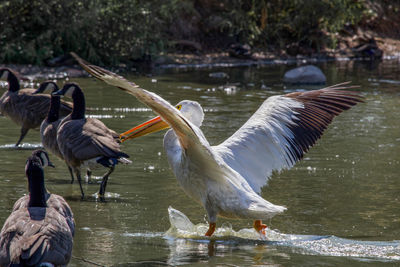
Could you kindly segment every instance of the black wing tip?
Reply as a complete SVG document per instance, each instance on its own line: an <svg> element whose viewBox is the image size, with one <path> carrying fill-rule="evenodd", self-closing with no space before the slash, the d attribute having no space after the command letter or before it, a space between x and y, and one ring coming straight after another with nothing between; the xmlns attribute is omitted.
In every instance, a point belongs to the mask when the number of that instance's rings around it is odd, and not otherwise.
<svg viewBox="0 0 400 267"><path fill-rule="evenodd" d="M357 104L364 102L364 97L360 95L360 92L347 90L353 88L357 88L361 87L357 85L351 86L344 86L351 82L346 82L316 90L301 92L296 92L284 95L302 103L304 107L292 109L298 114L296 116L295 125L289 126L294 136L290 141L289 154L290 152L289 158L299 161L304 155L321 137L326 129L336 116L346 110L348 110Z"/></svg>

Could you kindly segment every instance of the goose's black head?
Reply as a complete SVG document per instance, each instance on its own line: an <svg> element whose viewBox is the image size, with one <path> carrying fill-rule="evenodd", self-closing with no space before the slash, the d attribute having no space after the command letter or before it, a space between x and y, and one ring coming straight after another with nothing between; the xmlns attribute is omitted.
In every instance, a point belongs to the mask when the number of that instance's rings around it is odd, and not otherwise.
<svg viewBox="0 0 400 267"><path fill-rule="evenodd" d="M0 68L0 79L3 79L8 81L8 86L9 84L8 90L12 92L16 92L19 91L20 87L18 76L15 72L8 68ZM20 76L19 78L21 78Z"/></svg>
<svg viewBox="0 0 400 267"><path fill-rule="evenodd" d="M8 68L0 68L0 79L8 80L9 75L12 75L13 74L11 70Z"/></svg>
<svg viewBox="0 0 400 267"><path fill-rule="evenodd" d="M27 160L25 167L25 172L27 177L29 181L33 181L37 179L37 178L44 177L43 171L42 162L40 158L36 156L30 156Z"/></svg>
<svg viewBox="0 0 400 267"><path fill-rule="evenodd" d="M56 92L52 93L52 95L57 95L61 96L65 95L71 97L72 97L74 106L71 115L71 119L76 120L85 118L85 108L86 110L85 102L85 98L82 90L77 83L66 83L61 90L59 90Z"/></svg>
<svg viewBox="0 0 400 267"><path fill-rule="evenodd" d="M38 89L34 92L32 93L34 94L47 93L47 92L51 93L56 92L60 89L59 88L55 81L46 81L42 83L41 84Z"/></svg>
<svg viewBox="0 0 400 267"><path fill-rule="evenodd" d="M42 168L49 166L54 168L55 167L51 161L50 160L47 152L39 149L32 152L32 157L34 157L38 158L40 162L39 162Z"/></svg>
<svg viewBox="0 0 400 267"><path fill-rule="evenodd" d="M31 155L28 159L26 163L25 170L26 175L28 179L29 196L29 200L28 207L46 207L46 196L47 192L45 188L44 179L44 174L42 164L42 159L35 155Z"/></svg>
<svg viewBox="0 0 400 267"><path fill-rule="evenodd" d="M52 93L52 95L67 96L74 99L74 95L75 97L77 96L81 94L82 94L82 90L77 83L70 82L72 83L66 83L63 87L63 88L57 91Z"/></svg>

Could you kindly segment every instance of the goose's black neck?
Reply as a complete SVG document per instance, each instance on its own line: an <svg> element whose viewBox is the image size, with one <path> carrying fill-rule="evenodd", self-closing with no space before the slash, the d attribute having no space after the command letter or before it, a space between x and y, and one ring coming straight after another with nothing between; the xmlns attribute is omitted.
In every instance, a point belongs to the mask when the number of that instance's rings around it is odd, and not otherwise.
<svg viewBox="0 0 400 267"><path fill-rule="evenodd" d="M18 79L15 74L10 71L9 71L7 79L9 85L8 90L11 92L18 92L20 88L19 80Z"/></svg>
<svg viewBox="0 0 400 267"><path fill-rule="evenodd" d="M28 166L27 173L28 178L29 194L30 196L28 206L31 207L47 207L46 202L46 194L47 192L45 188L44 180L44 176L43 169L38 165L41 163L36 162L34 163L29 163L30 166ZM37 161L39 160L38 158Z"/></svg>
<svg viewBox="0 0 400 267"><path fill-rule="evenodd" d="M60 100L60 96L52 95L51 96L50 105L48 114L46 120L49 124L50 123L57 121L59 118Z"/></svg>
<svg viewBox="0 0 400 267"><path fill-rule="evenodd" d="M73 103L74 104L73 109L71 116L71 119L75 120L80 119L84 119L85 117L85 98L83 93L80 87L77 86L76 85L72 95Z"/></svg>

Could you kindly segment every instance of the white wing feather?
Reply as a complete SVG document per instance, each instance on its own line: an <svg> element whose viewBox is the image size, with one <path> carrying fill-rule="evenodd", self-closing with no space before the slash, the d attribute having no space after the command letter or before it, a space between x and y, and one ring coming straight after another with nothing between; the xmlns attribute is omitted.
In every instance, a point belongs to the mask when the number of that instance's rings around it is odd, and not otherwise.
<svg viewBox="0 0 400 267"><path fill-rule="evenodd" d="M227 164L245 178L254 191L259 193L262 186L267 183L267 178L271 175L273 170L279 170L292 167L295 161L290 152L291 146L289 140L294 138L292 131L287 126L295 124L294 120L296 115L292 108L302 108L303 104L293 99L280 96L274 96L267 99L261 106L245 124L229 138L219 145L213 147L213 150L220 155Z"/></svg>
<svg viewBox="0 0 400 267"><path fill-rule="evenodd" d="M243 176L255 192L260 192L262 186L266 184L268 178L273 171L279 171L285 168L290 168L303 157L304 153L320 138L326 128L337 115L362 101L362 97L356 92L344 90L355 87L343 87L345 83L321 89L304 92L296 92L281 96L275 96L268 98L248 121L235 133L223 143L213 148L228 165Z"/></svg>

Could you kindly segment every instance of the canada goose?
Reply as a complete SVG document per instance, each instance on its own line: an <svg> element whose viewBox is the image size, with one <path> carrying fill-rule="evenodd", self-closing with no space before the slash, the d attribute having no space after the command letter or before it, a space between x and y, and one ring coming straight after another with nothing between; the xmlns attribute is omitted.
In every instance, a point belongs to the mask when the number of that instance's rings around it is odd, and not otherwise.
<svg viewBox="0 0 400 267"><path fill-rule="evenodd" d="M35 90L30 88L20 90L20 87L18 79L19 75L15 73L9 68L0 68L0 79L7 79L9 85L7 91L0 97L0 112L22 127L20 136L16 144L18 146L30 129L38 128L47 114L51 96L42 94L32 95ZM60 108L60 115L65 116L71 112L73 106L69 103L63 102Z"/></svg>
<svg viewBox="0 0 400 267"><path fill-rule="evenodd" d="M0 233L0 266L38 266L46 263L52 266L66 266L70 260L72 251L74 230L75 225L72 212L68 204L61 196L50 194L46 191L44 179L43 167L49 164L47 153L42 150L34 152L32 156L28 158L25 169L28 180L29 195L21 198L15 203L12 213L5 222Z"/></svg>
<svg viewBox="0 0 400 267"><path fill-rule="evenodd" d="M59 118L59 111L61 102L60 97L61 96L51 95L50 107L48 109L48 113L46 117L43 121L40 127L40 131L41 141L44 148L64 161L64 158L59 148L57 141L57 130L62 118ZM52 93L58 91L59 89L58 85L52 81L44 81L39 87L33 94L43 93L49 90L51 94ZM71 176L71 184L74 180L74 176L71 168L67 163L67 166ZM88 169L87 173L89 180L91 172Z"/></svg>
<svg viewBox="0 0 400 267"><path fill-rule="evenodd" d="M159 96L142 88L118 75L86 62L74 55L83 68L98 79L125 91L153 109L159 116L131 129L121 134L121 139L125 140L138 137L167 128L172 128L164 135L164 146L169 163L180 185L186 193L205 208L209 222L209 228L205 235L210 236L215 232L217 216L232 218L253 219L255 230L265 237L266 225L261 222L286 210L286 207L273 204L260 196L261 189L266 183L272 172L293 167L315 143L335 117L363 100L359 93L347 90L352 87L342 86L348 83L340 84L321 89L304 92L295 92L283 95L272 96L265 100L249 120L230 137L217 146L211 146L200 129L204 118L203 109L198 102L183 100L175 107Z"/></svg>
<svg viewBox="0 0 400 267"><path fill-rule="evenodd" d="M60 123L57 132L57 140L59 148L66 162L72 169L79 182L82 199L84 195L81 183L80 167L82 164L91 169L103 166L109 168L109 171L103 176L99 191L99 197L104 201L104 195L109 175L113 172L116 164L121 163L128 164L132 162L127 159L129 156L121 151L119 136L116 132L108 128L100 120L92 118L85 118L85 100L84 95L80 87L75 83L66 83L62 89L52 94L55 95L68 95L72 97L74 107L72 113L63 119Z"/></svg>

